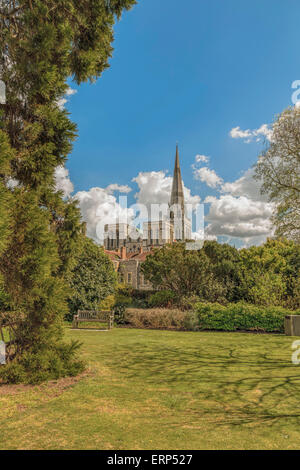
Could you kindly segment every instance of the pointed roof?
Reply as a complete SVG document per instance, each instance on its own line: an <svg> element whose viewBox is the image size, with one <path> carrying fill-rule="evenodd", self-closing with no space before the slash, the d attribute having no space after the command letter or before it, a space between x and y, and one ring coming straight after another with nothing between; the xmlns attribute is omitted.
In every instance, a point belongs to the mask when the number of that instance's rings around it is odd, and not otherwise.
<svg viewBox="0 0 300 470"><path fill-rule="evenodd" d="M184 206L184 196L182 179L181 174L178 145L176 147L176 153L175 164L173 181L171 197L170 204L171 206L176 204L179 205Z"/></svg>

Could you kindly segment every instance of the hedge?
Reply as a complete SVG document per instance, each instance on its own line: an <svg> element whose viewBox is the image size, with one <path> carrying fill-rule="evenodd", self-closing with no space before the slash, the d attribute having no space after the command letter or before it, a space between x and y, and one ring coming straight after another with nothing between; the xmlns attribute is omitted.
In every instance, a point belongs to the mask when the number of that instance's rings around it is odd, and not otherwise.
<svg viewBox="0 0 300 470"><path fill-rule="evenodd" d="M182 330L186 331L195 329L194 320L194 314L191 312L186 312L176 309L127 309L125 313L125 325L135 328L148 329L177 330Z"/></svg>
<svg viewBox="0 0 300 470"><path fill-rule="evenodd" d="M210 330L233 331L241 330L244 331L254 331L280 333L284 333L284 319L286 315L300 315L300 311L292 311L279 307L261 307L243 303L229 304L225 306L218 304L210 304L196 303L195 310L198 321L198 326L200 330Z"/></svg>

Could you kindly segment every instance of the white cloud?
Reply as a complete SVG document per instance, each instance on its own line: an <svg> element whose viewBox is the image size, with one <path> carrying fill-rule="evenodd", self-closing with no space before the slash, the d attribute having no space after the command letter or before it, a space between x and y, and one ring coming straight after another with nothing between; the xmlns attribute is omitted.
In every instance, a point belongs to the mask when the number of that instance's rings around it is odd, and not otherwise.
<svg viewBox="0 0 300 470"><path fill-rule="evenodd" d="M55 185L57 191L62 191L65 197L70 197L74 190L74 186L70 179L68 169L62 166L58 166L55 171ZM127 194L133 190L127 185L121 185L115 183L110 185L106 189L98 188L111 195L115 192L119 192L125 194Z"/></svg>
<svg viewBox="0 0 300 470"><path fill-rule="evenodd" d="M252 130L248 129L246 130L242 130L239 126L232 129L231 130L229 134L233 139L244 139L245 143L249 143L254 140L259 143L262 139L262 138L266 138L268 141L272 141L272 137L273 133L272 129L266 124L263 124L260 128Z"/></svg>
<svg viewBox="0 0 300 470"><path fill-rule="evenodd" d="M240 197L236 197L229 195L223 195L218 199L214 200L211 204L208 220L215 220L223 224L223 225L235 223L240 224L249 223L254 220L260 219L267 220L272 214L273 204L258 201L254 201L244 196Z"/></svg>
<svg viewBox="0 0 300 470"><path fill-rule="evenodd" d="M218 199L214 196L207 196L204 201L205 204L210 204L216 201Z"/></svg>
<svg viewBox="0 0 300 470"><path fill-rule="evenodd" d="M77 92L77 90L75 89L73 89L69 87L66 92L66 95L69 96L75 95Z"/></svg>
<svg viewBox="0 0 300 470"><path fill-rule="evenodd" d="M61 109L59 110L63 110L65 108L65 104L69 101L65 98L60 98L62 99L59 99L57 103L59 108Z"/></svg>
<svg viewBox="0 0 300 470"><path fill-rule="evenodd" d="M205 155L196 155L195 160L196 163L209 163L210 157L209 157Z"/></svg>
<svg viewBox="0 0 300 470"><path fill-rule="evenodd" d="M260 128L255 131L254 132L254 136L260 136L267 137L265 138L269 141L272 141L273 132L267 124L263 124ZM258 140L260 140L259 138Z"/></svg>
<svg viewBox="0 0 300 470"><path fill-rule="evenodd" d="M169 176L168 177L164 171L160 171L154 172L141 172L132 181L137 183L139 190L135 197L139 204L143 204L148 207L152 204L168 204L170 200L173 178ZM200 203L200 196L192 196L191 190L184 186L185 203L191 205L194 207Z"/></svg>
<svg viewBox="0 0 300 470"><path fill-rule="evenodd" d="M274 209L274 204L268 203L266 195L261 195L259 182L254 179L254 170L251 168L245 172L241 177L232 182L224 182L222 178L217 175L215 171L206 167L198 169L194 169L194 177L205 183L210 187L218 191L219 196L209 195L205 198L205 203L210 205L210 209L206 219L207 225L205 229L206 237L224 237L233 242L239 241L245 246L262 243L269 237L273 235L273 227L270 219Z"/></svg>
<svg viewBox="0 0 300 470"><path fill-rule="evenodd" d="M260 183L254 179L254 172L253 168L248 169L242 176L233 182L228 182L223 184L221 189L223 193L228 193L232 195L237 197L242 196L246 196L253 200L258 201L267 201L267 196L261 194L260 189Z"/></svg>
<svg viewBox="0 0 300 470"><path fill-rule="evenodd" d="M209 223L205 230L207 235L221 237L229 237L229 241L242 241L244 246L254 245L263 243L267 237L271 237L274 232L273 226L270 220L274 210L274 204L268 203L260 193L258 184L253 180L253 170L249 169L243 176L232 183L224 183L219 192L228 194L221 194L219 198L211 196L207 197L205 202L211 203L209 213L205 220Z"/></svg>
<svg viewBox="0 0 300 470"><path fill-rule="evenodd" d="M212 203L206 220L210 223L206 229L207 235L226 236L245 239L249 243L253 242L252 238L259 238L264 240L273 234L273 228L270 219L274 208L273 204L256 201L253 201L246 197L235 197L231 195L224 195Z"/></svg>
<svg viewBox="0 0 300 470"><path fill-rule="evenodd" d="M109 194L113 194L115 192L119 192L125 194L127 194L131 192L132 190L133 189L126 185L111 184L106 188L106 192Z"/></svg>
<svg viewBox="0 0 300 470"><path fill-rule="evenodd" d="M62 166L60 166L56 168L55 173L55 182L56 190L58 191L62 191L64 195L66 198L70 197L74 190L74 188L73 184L70 179L68 169Z"/></svg>
<svg viewBox="0 0 300 470"><path fill-rule="evenodd" d="M203 167L199 169L194 168L194 178L201 181L205 183L211 188L216 188L222 184L223 180L217 175L215 171L210 169L207 167Z"/></svg>
<svg viewBox="0 0 300 470"><path fill-rule="evenodd" d="M88 191L82 191L77 193L73 198L77 200L81 212L83 221L87 222L87 235L97 241L100 242L97 232L98 223L114 223L118 220L126 222L131 220L134 212L130 209L124 208L120 205L115 196L108 193L106 189L100 188L92 188Z"/></svg>
<svg viewBox="0 0 300 470"><path fill-rule="evenodd" d="M126 194L132 190L129 186L125 185L112 184L105 188L95 187L90 189L89 191L81 191L75 194L73 198L78 201L78 205L82 215L82 219L87 225L87 236L100 243L99 234L101 231L97 233L97 228L100 222L111 223L119 222L129 223L134 215L132 210L125 207L119 203L113 193L118 192ZM63 190L65 196L70 196L70 195L74 188L69 178L68 170L60 166L56 171L56 185L57 189Z"/></svg>
<svg viewBox="0 0 300 470"><path fill-rule="evenodd" d="M230 136L235 139L242 138L242 139L246 139L251 137L251 131L249 130L244 130L246 131L241 130L239 126L235 128L233 128L230 132Z"/></svg>
<svg viewBox="0 0 300 470"><path fill-rule="evenodd" d="M59 99L57 103L60 109L63 110L65 106L65 105L69 100L69 98L77 93L77 90L69 87L66 92L65 96L60 99Z"/></svg>

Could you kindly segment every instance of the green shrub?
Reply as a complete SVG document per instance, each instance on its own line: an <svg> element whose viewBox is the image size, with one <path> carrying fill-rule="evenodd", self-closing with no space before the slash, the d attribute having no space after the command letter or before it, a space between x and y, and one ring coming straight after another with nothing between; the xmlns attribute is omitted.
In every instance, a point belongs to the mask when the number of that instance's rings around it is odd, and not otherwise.
<svg viewBox="0 0 300 470"><path fill-rule="evenodd" d="M0 378L3 383L8 384L17 384L24 383L25 381L26 374L25 373L24 368L21 364L14 362L1 367L0 370Z"/></svg>
<svg viewBox="0 0 300 470"><path fill-rule="evenodd" d="M149 303L149 307L167 307L172 306L176 297L176 296L174 292L169 290L162 290L164 291L159 291L154 294L150 296L148 303Z"/></svg>
<svg viewBox="0 0 300 470"><path fill-rule="evenodd" d="M250 331L273 332L284 333L284 319L286 315L293 314L300 314L300 311L296 312L292 312L280 307L260 307L249 304L242 303L230 304L224 306L216 303L212 304L196 303L195 310L197 316L199 329L206 330L237 331L237 330Z"/></svg>
<svg viewBox="0 0 300 470"><path fill-rule="evenodd" d="M30 384L38 384L50 380L54 380L68 376L76 376L84 370L85 366L83 362L74 358L74 353L78 350L81 345L75 341L70 344L59 345L51 350L27 351L19 359L0 367L0 381L7 384L17 384L21 383Z"/></svg>

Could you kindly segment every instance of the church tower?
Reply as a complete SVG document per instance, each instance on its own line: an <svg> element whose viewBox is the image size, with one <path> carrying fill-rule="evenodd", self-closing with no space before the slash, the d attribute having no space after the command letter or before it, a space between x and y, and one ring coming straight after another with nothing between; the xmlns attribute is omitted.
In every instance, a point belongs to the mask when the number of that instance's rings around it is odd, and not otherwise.
<svg viewBox="0 0 300 470"><path fill-rule="evenodd" d="M178 144L176 150L175 164L172 189L170 204L170 217L171 221L174 226L174 234L175 240L180 241L184 241L191 238L191 226L190 221L186 218L185 213L185 204L183 186L179 157Z"/></svg>
<svg viewBox="0 0 300 470"><path fill-rule="evenodd" d="M184 199L183 186L181 174L178 145L177 144L176 149L175 165L174 172L172 190L170 204L170 206L177 205L178 205L184 209Z"/></svg>

